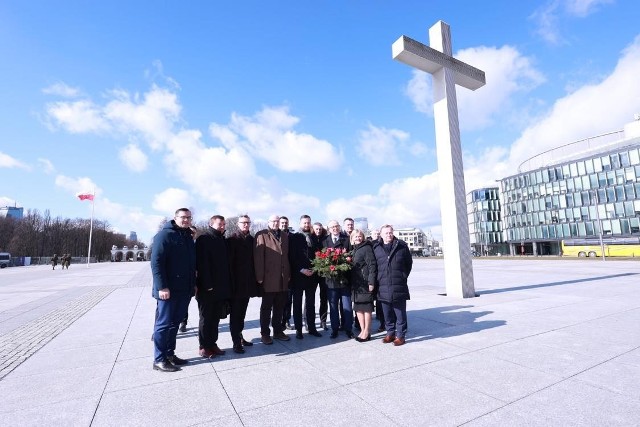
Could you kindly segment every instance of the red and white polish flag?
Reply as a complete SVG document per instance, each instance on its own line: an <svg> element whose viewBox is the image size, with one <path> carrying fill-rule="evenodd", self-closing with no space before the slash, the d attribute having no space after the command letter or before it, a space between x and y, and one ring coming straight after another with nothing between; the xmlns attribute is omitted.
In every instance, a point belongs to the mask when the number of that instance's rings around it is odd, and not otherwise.
<svg viewBox="0 0 640 427"><path fill-rule="evenodd" d="M94 199L94 195L89 193L78 193L77 196L81 201L88 200L93 201Z"/></svg>

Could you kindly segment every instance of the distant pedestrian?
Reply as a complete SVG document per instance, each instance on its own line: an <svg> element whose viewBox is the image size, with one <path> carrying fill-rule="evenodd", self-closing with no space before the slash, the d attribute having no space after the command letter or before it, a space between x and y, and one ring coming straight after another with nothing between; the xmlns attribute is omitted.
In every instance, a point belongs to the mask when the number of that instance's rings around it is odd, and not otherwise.
<svg viewBox="0 0 640 427"><path fill-rule="evenodd" d="M54 254L50 261L52 265L52 269L55 270L56 265L57 266L59 259L57 254Z"/></svg>
<svg viewBox="0 0 640 427"><path fill-rule="evenodd" d="M64 254L61 260L62 262L62 269L65 269L66 267L67 271L71 262L71 254Z"/></svg>

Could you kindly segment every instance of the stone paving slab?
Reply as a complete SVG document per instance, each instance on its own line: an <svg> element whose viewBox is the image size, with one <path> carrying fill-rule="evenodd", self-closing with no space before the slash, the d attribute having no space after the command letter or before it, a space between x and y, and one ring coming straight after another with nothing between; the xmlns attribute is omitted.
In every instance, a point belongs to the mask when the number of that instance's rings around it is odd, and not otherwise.
<svg viewBox="0 0 640 427"><path fill-rule="evenodd" d="M412 298L408 303L409 331L405 347L381 344L382 334L374 334L371 342L359 343L341 336L336 340L308 336L267 346L259 343L259 298L250 300L244 337L256 343L242 355L232 353L227 319L221 323L219 344L228 354L207 361L197 355L197 304L190 305L189 331L178 336L177 353L191 362L180 372L168 374L151 370L153 345L150 339L156 302L150 297L149 263L114 263L73 267L67 272L52 272L47 266L3 269L0 273L0 343L12 351L30 349L0 382L0 425L177 425L248 426L279 425L437 425L545 425L640 425L640 334L639 263L591 260L473 260L478 298L464 300L443 296L443 260L417 260L410 281ZM73 312L72 303L85 308Z"/></svg>

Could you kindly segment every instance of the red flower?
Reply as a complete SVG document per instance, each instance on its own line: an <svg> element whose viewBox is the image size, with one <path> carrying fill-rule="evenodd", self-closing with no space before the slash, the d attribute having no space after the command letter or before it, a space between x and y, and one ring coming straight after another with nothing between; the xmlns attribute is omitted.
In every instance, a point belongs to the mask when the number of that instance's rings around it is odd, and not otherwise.
<svg viewBox="0 0 640 427"><path fill-rule="evenodd" d="M329 267L331 271L333 271L337 268L333 265L332 265Z"/></svg>

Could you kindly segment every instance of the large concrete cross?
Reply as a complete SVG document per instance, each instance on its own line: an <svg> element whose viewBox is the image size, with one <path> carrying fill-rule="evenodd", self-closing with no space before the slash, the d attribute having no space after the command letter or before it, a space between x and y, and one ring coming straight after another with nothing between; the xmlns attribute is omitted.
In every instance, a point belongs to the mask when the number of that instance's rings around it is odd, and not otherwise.
<svg viewBox="0 0 640 427"><path fill-rule="evenodd" d="M460 85L475 91L486 83L484 72L458 60L453 58L449 25L439 20L429 31L430 47L404 36L393 43L392 52L394 59L431 74L433 78L433 93L435 130L439 176L442 224L445 247L444 255L446 291L448 296L468 298L475 297L475 293L466 202L466 198L455 85Z"/></svg>

